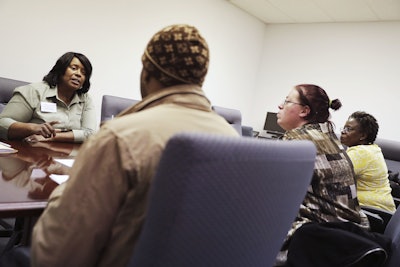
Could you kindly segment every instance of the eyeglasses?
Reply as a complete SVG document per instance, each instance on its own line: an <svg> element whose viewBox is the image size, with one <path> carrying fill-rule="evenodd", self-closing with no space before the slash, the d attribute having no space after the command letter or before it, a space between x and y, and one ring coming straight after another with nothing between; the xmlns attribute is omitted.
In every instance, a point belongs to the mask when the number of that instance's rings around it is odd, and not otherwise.
<svg viewBox="0 0 400 267"><path fill-rule="evenodd" d="M347 127L340 128L341 132L344 133L348 133L356 129L350 127L346 126Z"/></svg>
<svg viewBox="0 0 400 267"><path fill-rule="evenodd" d="M281 105L284 106L289 103L295 104L303 106L306 106L304 104L291 101L285 99L282 103Z"/></svg>

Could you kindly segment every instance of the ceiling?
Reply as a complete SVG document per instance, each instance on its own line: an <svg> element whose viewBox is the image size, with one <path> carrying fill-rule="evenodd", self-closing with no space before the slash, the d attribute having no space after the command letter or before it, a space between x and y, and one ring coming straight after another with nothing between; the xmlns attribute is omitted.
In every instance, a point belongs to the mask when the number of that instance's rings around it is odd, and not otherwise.
<svg viewBox="0 0 400 267"><path fill-rule="evenodd" d="M286 23L316 23L349 22L366 22L389 21L400 21L400 0L226 0L229 2L259 19L267 24Z"/></svg>

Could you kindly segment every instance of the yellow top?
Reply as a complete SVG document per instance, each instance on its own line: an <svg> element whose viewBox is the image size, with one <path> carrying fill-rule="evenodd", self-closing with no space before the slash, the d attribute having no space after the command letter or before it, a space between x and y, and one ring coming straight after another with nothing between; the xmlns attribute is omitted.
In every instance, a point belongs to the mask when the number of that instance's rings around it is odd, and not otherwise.
<svg viewBox="0 0 400 267"><path fill-rule="evenodd" d="M380 147L374 143L370 145L360 145L348 147L347 152L354 166L357 185L357 195L360 205L371 206L394 212L396 208L391 193L391 189L388 177L388 171L386 163Z"/></svg>

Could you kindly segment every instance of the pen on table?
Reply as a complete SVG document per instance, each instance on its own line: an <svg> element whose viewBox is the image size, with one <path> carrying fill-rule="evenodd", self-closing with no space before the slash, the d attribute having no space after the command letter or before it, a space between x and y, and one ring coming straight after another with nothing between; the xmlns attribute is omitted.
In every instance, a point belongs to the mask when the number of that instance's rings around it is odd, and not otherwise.
<svg viewBox="0 0 400 267"><path fill-rule="evenodd" d="M0 144L8 147L10 147L12 146L8 144L0 141Z"/></svg>

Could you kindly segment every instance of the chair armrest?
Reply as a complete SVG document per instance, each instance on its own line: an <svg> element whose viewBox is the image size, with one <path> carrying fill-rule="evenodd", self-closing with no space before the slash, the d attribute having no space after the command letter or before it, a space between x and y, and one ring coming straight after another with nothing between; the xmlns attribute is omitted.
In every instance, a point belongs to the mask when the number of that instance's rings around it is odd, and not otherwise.
<svg viewBox="0 0 400 267"><path fill-rule="evenodd" d="M363 212L367 215L370 225L371 231L374 232L380 233L384 233L385 228L384 225L384 221L379 215L374 213L367 210L362 209Z"/></svg>
<svg viewBox="0 0 400 267"><path fill-rule="evenodd" d="M385 221L389 221L393 215L395 213L386 210L370 206L362 205L361 204L361 209L365 210L369 210L367 211L377 214Z"/></svg>
<svg viewBox="0 0 400 267"><path fill-rule="evenodd" d="M383 225L384 229L385 229L388 223L392 217L394 213L389 211L374 207L370 206L361 205L361 209L364 211L368 211L375 214L379 216L383 219Z"/></svg>

